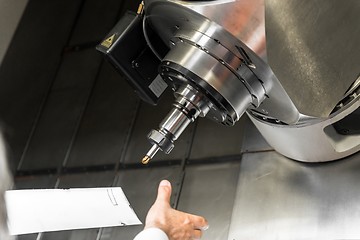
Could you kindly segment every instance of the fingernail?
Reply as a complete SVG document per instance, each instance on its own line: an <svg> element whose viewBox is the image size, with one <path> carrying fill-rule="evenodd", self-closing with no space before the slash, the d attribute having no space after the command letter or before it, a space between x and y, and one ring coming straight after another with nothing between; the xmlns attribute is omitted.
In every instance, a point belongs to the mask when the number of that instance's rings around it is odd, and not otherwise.
<svg viewBox="0 0 360 240"><path fill-rule="evenodd" d="M171 186L171 183L170 182L166 180L162 180L160 183L160 186Z"/></svg>
<svg viewBox="0 0 360 240"><path fill-rule="evenodd" d="M209 228L209 225L207 225L203 227L202 226L200 230L205 231Z"/></svg>

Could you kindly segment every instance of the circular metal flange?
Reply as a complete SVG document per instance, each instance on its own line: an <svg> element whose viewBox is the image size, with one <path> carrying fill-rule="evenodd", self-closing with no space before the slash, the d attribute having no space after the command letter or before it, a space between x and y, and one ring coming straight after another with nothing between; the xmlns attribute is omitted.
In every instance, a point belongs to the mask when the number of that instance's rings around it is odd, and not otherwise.
<svg viewBox="0 0 360 240"><path fill-rule="evenodd" d="M294 123L298 121L299 117L299 113L275 76L268 65L255 53L231 32L227 31L224 27L195 11L182 5L184 1L160 0L145 0L145 18L150 27L155 31L163 42L171 49L169 53L173 58L175 48L182 48L190 51L188 55L198 51L183 46L178 42L186 43L208 55L207 63L211 63L210 58L213 58L213 66L203 64L203 67L207 67L205 71L209 69L211 73L207 75L207 81L211 78L210 74L220 70L224 74L224 78L229 77L239 82L248 89L246 95L250 94L250 101L245 100L249 107L260 108L269 115L282 121L288 123ZM238 102L233 102L236 91L225 97L233 110L225 107L230 113L232 120L236 121L243 112L243 106ZM192 68L184 67L201 78L207 73L199 74ZM185 51L182 59L187 59L191 61L191 56L185 56ZM237 1L233 1L238 10L241 8ZM172 62L168 55L163 61ZM183 61L178 62L174 61L177 65L183 66ZM200 61L195 62L197 63L192 62L193 65L201 65ZM230 112L237 111L236 117ZM225 66L228 70L222 70ZM227 88L227 92L232 88ZM180 51L177 51L180 57ZM241 90L238 94L242 94Z"/></svg>
<svg viewBox="0 0 360 240"><path fill-rule="evenodd" d="M216 122L220 123L224 125L230 126L234 125L237 120L236 113L233 111L228 111L224 104L226 105L225 101L223 105L221 102L222 96L208 88L208 90L204 91L206 82L205 84L202 79L197 76L181 66L172 62L166 62L165 66L160 65L160 74L171 87L175 90L181 86L185 84L191 85L194 89L201 89L202 94L203 94L208 98L212 105L207 114L206 113L206 117Z"/></svg>
<svg viewBox="0 0 360 240"><path fill-rule="evenodd" d="M178 30L175 34L173 38L170 40L172 44L172 48L178 44L188 44L193 46L203 51L207 54L214 58L219 62L229 69L232 73L238 77L240 81L244 84L246 88L249 92L252 97L252 102L251 102L254 107L259 107L261 103L265 98L266 94L266 90L264 86L262 81L260 81L252 71L252 69L256 69L256 67L251 61L247 55L246 56L245 50L240 47L239 48L238 52L242 52L243 56L239 57L239 56L235 54L218 40L204 34L198 31L190 29L183 29Z"/></svg>
<svg viewBox="0 0 360 240"><path fill-rule="evenodd" d="M216 58L207 52L200 48L184 41L178 41L165 57L159 67L160 74L169 84L175 88L183 84L190 84L207 96L216 108L212 109L210 115L215 121L223 123L226 125L233 125L241 116L253 101L255 95L247 87L244 79L240 79L238 75L223 61ZM243 63L237 58L238 69ZM215 112L220 110L220 114Z"/></svg>

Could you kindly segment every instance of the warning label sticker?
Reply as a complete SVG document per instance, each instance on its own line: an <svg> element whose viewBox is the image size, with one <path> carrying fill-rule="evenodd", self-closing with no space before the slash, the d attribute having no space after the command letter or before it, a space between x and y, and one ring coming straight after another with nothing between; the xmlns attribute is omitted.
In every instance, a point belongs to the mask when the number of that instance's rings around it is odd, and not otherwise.
<svg viewBox="0 0 360 240"><path fill-rule="evenodd" d="M113 35L104 40L101 44L103 46L107 48L110 48L114 40L115 36L115 34L113 34Z"/></svg>

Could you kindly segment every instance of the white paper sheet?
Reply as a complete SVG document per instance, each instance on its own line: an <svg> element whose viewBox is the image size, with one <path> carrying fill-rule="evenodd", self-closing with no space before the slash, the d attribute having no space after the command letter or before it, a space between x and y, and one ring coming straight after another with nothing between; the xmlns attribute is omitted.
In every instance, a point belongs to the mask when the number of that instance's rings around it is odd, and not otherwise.
<svg viewBox="0 0 360 240"><path fill-rule="evenodd" d="M117 187L115 188L53 189L35 190L17 190L7 191L5 196L8 214L8 222L10 234L15 235L41 232L104 227L142 224L131 207L126 197L121 188Z"/></svg>

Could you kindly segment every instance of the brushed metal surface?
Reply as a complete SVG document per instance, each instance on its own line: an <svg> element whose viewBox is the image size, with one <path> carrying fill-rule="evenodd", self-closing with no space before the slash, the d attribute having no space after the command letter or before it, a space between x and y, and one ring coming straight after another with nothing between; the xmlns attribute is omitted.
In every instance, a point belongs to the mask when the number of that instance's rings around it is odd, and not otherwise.
<svg viewBox="0 0 360 240"><path fill-rule="evenodd" d="M160 0L160 2L172 2L181 5L198 13L221 26L237 38L244 42L247 46L264 59L266 59L265 28L264 0L235 0L237 1L229 0L205 1L190 1L168 0ZM159 0L145 0L145 5L146 7ZM181 20L182 16L177 18ZM198 23L190 23L195 25Z"/></svg>
<svg viewBox="0 0 360 240"><path fill-rule="evenodd" d="M267 143L267 142L263 137L259 131L251 121L247 115L242 118L244 118L244 122L243 126L244 130L243 137L243 141L241 145L241 152L248 152L269 151L274 149Z"/></svg>
<svg viewBox="0 0 360 240"><path fill-rule="evenodd" d="M290 160L273 151L265 153L252 153L244 154L240 168L240 172L228 240L255 239L275 239L279 240L298 239L360 239L360 234L360 200L360 190L358 186L360 171L360 154L354 155L343 160L329 163L315 164L306 164Z"/></svg>
<svg viewBox="0 0 360 240"><path fill-rule="evenodd" d="M191 151L190 160L195 161L199 159L236 155L241 155L241 147L244 137L243 133L244 129L244 117L242 117L235 126L231 127L220 125L214 122L207 119L199 119Z"/></svg>
<svg viewBox="0 0 360 240"><path fill-rule="evenodd" d="M224 164L203 165L187 167L184 183L182 190L178 209L184 211L204 216L208 220L210 227L204 233L202 240L223 240L227 238L232 212L239 171L239 163L222 163Z"/></svg>
<svg viewBox="0 0 360 240"><path fill-rule="evenodd" d="M203 15L209 19L224 27L228 31L237 38L244 42L247 46L264 59L266 59L265 29L264 0L238 0L234 1L224 0L218 1L207 1L183 2L183 5Z"/></svg>
<svg viewBox="0 0 360 240"><path fill-rule="evenodd" d="M268 0L265 5L265 16L268 63L292 100L301 113L312 116L321 117L327 117L344 95L347 90L359 75L360 49L360 26L359 21L360 1L356 0L341 1L337 0L318 0L310 1L294 0L290 1Z"/></svg>

